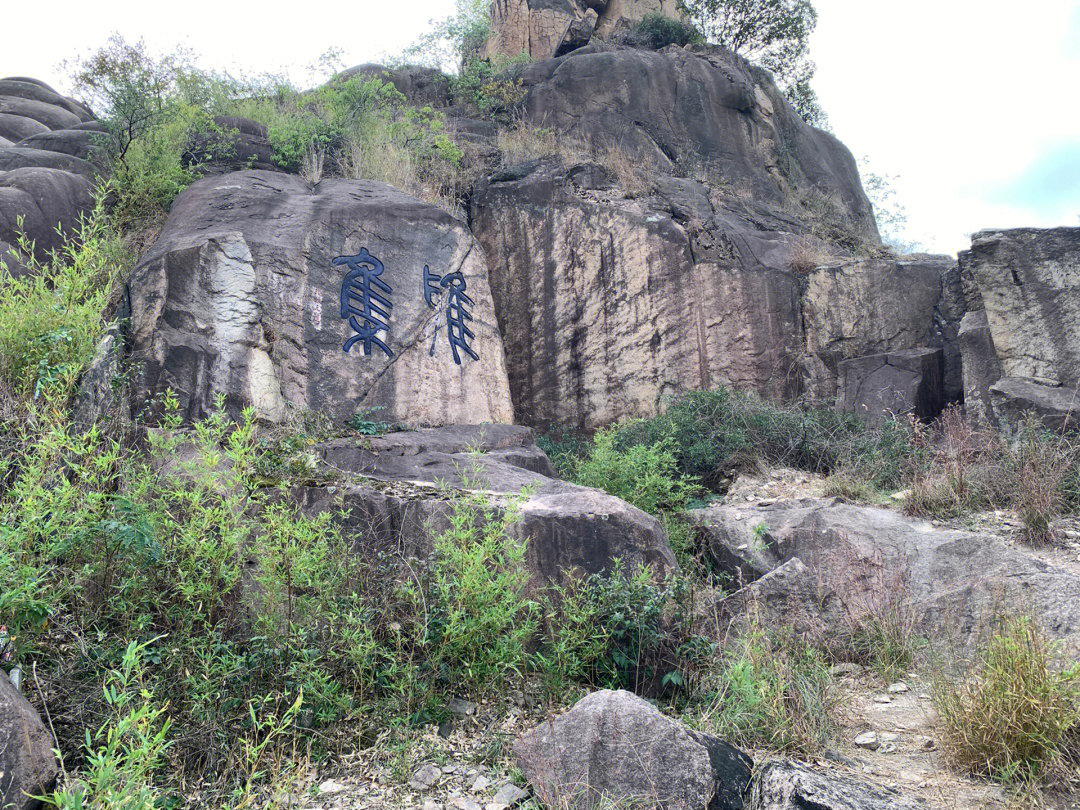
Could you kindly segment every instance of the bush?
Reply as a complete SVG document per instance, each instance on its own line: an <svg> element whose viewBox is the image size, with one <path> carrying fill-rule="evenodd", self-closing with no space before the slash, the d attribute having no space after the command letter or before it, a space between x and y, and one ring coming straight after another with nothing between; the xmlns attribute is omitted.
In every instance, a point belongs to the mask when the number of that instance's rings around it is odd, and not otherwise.
<svg viewBox="0 0 1080 810"><path fill-rule="evenodd" d="M471 57L466 59L460 72L454 77L452 88L455 97L475 103L480 112L495 118L510 119L520 110L527 94L523 84L522 75L531 62L531 57L523 53L516 56L497 55L490 58Z"/></svg>
<svg viewBox="0 0 1080 810"><path fill-rule="evenodd" d="M537 656L538 667L547 677L549 685L563 685L571 680L582 680L596 686L626 689L645 694L687 695L714 658L714 644L695 628L693 605L694 593L690 581L679 576L659 584L650 569L644 566L630 572L618 561L610 573L592 575L572 588L560 589L547 601L545 633Z"/></svg>
<svg viewBox="0 0 1080 810"><path fill-rule="evenodd" d="M704 38L699 29L689 23L665 15L658 12L651 12L638 22L625 37L626 44L653 50L658 50L669 45L685 46L704 42Z"/></svg>
<svg viewBox="0 0 1080 810"><path fill-rule="evenodd" d="M1080 664L1064 671L1055 670L1055 649L1029 617L1008 615L978 652L976 659L965 673L941 672L934 689L934 704L940 718L944 750L953 764L964 772L987 777L1015 786L1035 782L1060 772L1068 759L1079 755L1077 733L1080 728Z"/></svg>

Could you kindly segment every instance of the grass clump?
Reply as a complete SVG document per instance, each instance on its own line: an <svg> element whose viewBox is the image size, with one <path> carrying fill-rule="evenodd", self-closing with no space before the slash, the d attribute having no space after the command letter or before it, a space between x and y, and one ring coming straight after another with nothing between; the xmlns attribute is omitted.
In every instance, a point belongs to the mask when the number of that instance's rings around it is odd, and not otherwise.
<svg viewBox="0 0 1080 810"><path fill-rule="evenodd" d="M788 629L766 629L753 620L748 630L724 649L719 668L704 686L705 697L700 721L717 734L740 744L783 752L809 754L819 751L835 734L834 713L837 701L827 661L821 652Z"/></svg>
<svg viewBox="0 0 1080 810"><path fill-rule="evenodd" d="M991 778L1012 786L1030 785L1062 773L1066 764L1080 755L1080 664L1062 671L1056 668L1056 650L1029 617L1013 615L1002 618L998 627L980 649L966 673L943 672L935 686L933 698L940 719L943 747L950 761L964 773Z"/></svg>

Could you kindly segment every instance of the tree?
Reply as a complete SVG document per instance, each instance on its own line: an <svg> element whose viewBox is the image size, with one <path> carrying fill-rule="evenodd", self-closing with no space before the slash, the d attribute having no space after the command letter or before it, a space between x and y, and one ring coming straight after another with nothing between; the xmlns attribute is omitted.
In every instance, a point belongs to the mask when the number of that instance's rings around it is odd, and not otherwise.
<svg viewBox="0 0 1080 810"><path fill-rule="evenodd" d="M817 21L817 13L810 0L682 0L683 6L690 19L704 34L708 41L724 46L771 72L795 109L809 123L824 127L826 118L810 85L816 67L808 56L808 41Z"/></svg>
<svg viewBox="0 0 1080 810"><path fill-rule="evenodd" d="M864 156L858 162L864 190L872 206L881 239L899 253L912 253L921 251L922 247L919 242L910 238L907 232L907 213L904 204L897 198L894 184L898 177L886 174L879 174L871 170L871 165L868 157Z"/></svg>
<svg viewBox="0 0 1080 810"><path fill-rule="evenodd" d="M156 59L150 55L143 40L132 45L115 33L104 47L73 65L76 92L101 115L102 122L112 137L108 144L115 152L112 156L123 163L132 143L162 120L185 72L190 70L189 56L181 52Z"/></svg>

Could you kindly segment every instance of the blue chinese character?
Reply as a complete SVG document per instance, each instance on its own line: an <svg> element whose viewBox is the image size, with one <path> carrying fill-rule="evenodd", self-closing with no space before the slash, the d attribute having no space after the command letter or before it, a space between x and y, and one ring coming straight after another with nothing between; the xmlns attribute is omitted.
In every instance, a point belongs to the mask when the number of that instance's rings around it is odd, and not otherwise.
<svg viewBox="0 0 1080 810"><path fill-rule="evenodd" d="M460 271L442 276L430 272L429 266L425 266L423 271L422 290L426 301L432 309L436 308L435 298L445 291L447 295L446 314L447 335L452 351L455 363L461 365L459 348L474 360L479 360L478 356L467 343L475 336L465 322L473 320L468 308L472 306L474 302L466 293L467 282ZM438 331L437 326L429 354L434 355Z"/></svg>
<svg viewBox="0 0 1080 810"><path fill-rule="evenodd" d="M368 252L366 248L361 248L360 253L354 256L340 256L333 260L333 266L348 265L349 271L343 279L340 293L341 319L349 318L349 325L357 332L343 344L343 351L348 353L356 342L362 342L365 355L371 356L373 344L392 357L392 350L376 335L381 331L388 331L392 304L388 298L393 289L379 277L385 271L382 262Z"/></svg>

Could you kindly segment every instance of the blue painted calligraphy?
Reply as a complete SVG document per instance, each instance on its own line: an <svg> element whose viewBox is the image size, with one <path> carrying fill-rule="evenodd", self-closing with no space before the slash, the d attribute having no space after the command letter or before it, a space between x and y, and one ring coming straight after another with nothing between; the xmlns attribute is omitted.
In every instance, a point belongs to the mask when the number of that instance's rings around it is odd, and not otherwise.
<svg viewBox="0 0 1080 810"><path fill-rule="evenodd" d="M392 357L392 351L378 336L378 332L388 332L392 304L389 298L393 288L380 278L385 269L382 262L368 252L366 248L361 248L360 253L354 256L339 256L332 261L333 266L347 265L349 269L342 282L340 294L341 319L348 318L349 324L356 333L345 342L343 349L347 354L358 341L362 344L365 355L371 356L373 344Z"/></svg>
<svg viewBox="0 0 1080 810"><path fill-rule="evenodd" d="M469 345L469 341L475 336L466 323L473 320L469 308L475 303L466 293L467 282L460 271L441 276L430 271L429 266L423 268L422 289L426 301L433 310L437 307L435 299L444 292L447 294L446 305L446 316L447 336L456 364L461 365L459 349L474 360L479 360L478 356ZM437 326L429 354L433 357L438 334Z"/></svg>

